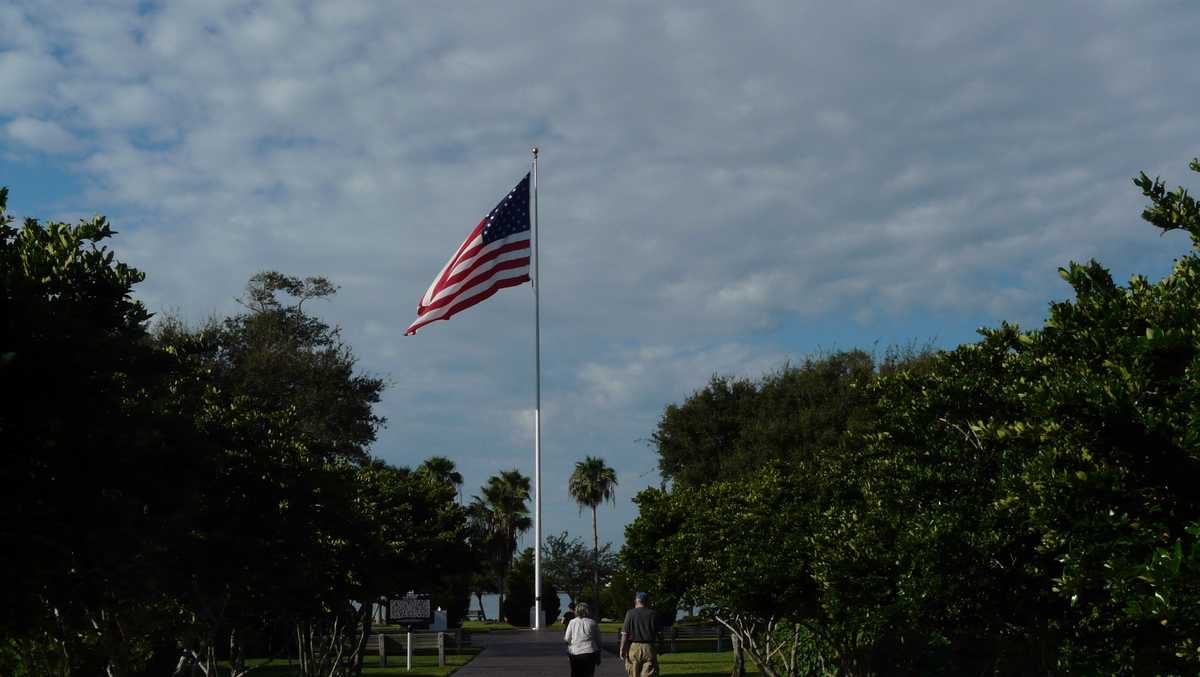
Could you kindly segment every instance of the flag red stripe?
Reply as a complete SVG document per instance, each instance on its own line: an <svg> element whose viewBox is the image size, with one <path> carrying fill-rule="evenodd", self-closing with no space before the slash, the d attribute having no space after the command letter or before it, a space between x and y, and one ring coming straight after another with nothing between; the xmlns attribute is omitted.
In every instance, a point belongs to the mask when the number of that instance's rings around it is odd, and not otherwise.
<svg viewBox="0 0 1200 677"><path fill-rule="evenodd" d="M437 298L443 291L456 285L461 285L459 289L446 298L452 298L459 293L498 271L514 268L514 262L525 261L521 265L528 265L529 261L528 256L523 259L518 258L500 262L477 275L475 280L470 280L470 276L482 266L493 261L503 254L513 252L529 250L528 241L524 241L504 246L478 260L466 269L440 283L432 295L435 300L427 305L419 305L418 312L423 308L438 307L444 305L445 298L441 298Z"/></svg>
<svg viewBox="0 0 1200 677"><path fill-rule="evenodd" d="M426 306L421 306L416 316L420 317L444 307L454 305L463 298L462 294L485 283L493 277L501 277L505 270L529 269L529 258L512 260L498 265L494 269L487 271L487 275L481 275L463 286L458 294L451 294L435 301ZM528 278L528 271L525 277ZM509 277L504 277L506 281Z"/></svg>
<svg viewBox="0 0 1200 677"><path fill-rule="evenodd" d="M477 225L465 239L454 257L454 260L461 260L468 245L476 238L480 236L487 222L487 218L485 216Z"/></svg>
<svg viewBox="0 0 1200 677"><path fill-rule="evenodd" d="M427 306L421 306L418 310L419 316L433 310L454 304L463 292L471 289L504 271L530 266L530 257L526 257L502 262L475 278L463 283L462 287L457 292L438 299Z"/></svg>
<svg viewBox="0 0 1200 677"><path fill-rule="evenodd" d="M478 267L481 264L494 259L502 254L523 249L530 249L530 240L526 239L508 243L492 251L490 251L475 259L468 269L449 275L445 280L445 287L453 284L469 275L471 271ZM469 257L464 257L456 262L456 267L469 260Z"/></svg>
<svg viewBox="0 0 1200 677"><path fill-rule="evenodd" d="M455 314L472 306L488 298L501 289L518 285L530 280L528 274L517 277L497 280L493 285L486 290L463 300L452 308L442 319L448 319Z"/></svg>
<svg viewBox="0 0 1200 677"><path fill-rule="evenodd" d="M491 287L480 293L463 300L461 304L456 305L444 315L422 321L420 318L406 329L405 335L413 335L419 328L436 321L450 319L453 315L490 297L501 289L516 286L530 280L528 274L518 277L499 280Z"/></svg>
<svg viewBox="0 0 1200 677"><path fill-rule="evenodd" d="M487 218L484 218L472 231L464 240L455 253L445 265L428 289L419 302L418 308L420 303L434 296L444 276L456 266L462 259L463 252L472 241L480 237Z"/></svg>

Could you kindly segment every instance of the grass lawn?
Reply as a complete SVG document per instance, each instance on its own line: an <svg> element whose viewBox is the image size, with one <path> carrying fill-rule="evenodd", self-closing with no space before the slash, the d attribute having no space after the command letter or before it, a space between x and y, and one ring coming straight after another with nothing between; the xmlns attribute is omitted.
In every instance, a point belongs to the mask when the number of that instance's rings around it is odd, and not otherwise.
<svg viewBox="0 0 1200 677"><path fill-rule="evenodd" d="M484 633L505 630L519 629L507 623L495 622L491 622L487 623L479 621L464 621L462 625L463 629L472 633Z"/></svg>
<svg viewBox="0 0 1200 677"><path fill-rule="evenodd" d="M465 647L459 655L455 655L451 650L447 650L445 658L446 665L442 667L437 666L437 655L416 654L413 658L413 668L411 672L405 670L405 656L389 656L388 667L380 667L377 655L368 655L364 657L363 675L406 677L446 677L472 660L480 651L480 647ZM298 666L284 661L277 661L249 673L253 677L294 677L299 674Z"/></svg>
<svg viewBox="0 0 1200 677"><path fill-rule="evenodd" d="M698 652L664 653L659 655L660 674L664 676L675 675L693 675L703 677L728 677L732 669L733 663L733 651L724 651L722 652ZM747 660L746 667L746 674L759 674L751 662Z"/></svg>
<svg viewBox="0 0 1200 677"><path fill-rule="evenodd" d="M480 651L480 647L465 647L458 656L451 651L447 650L445 658L446 665L442 667L437 667L437 655L413 655L413 670L409 672L405 670L405 659L404 655L396 656L389 656L388 667L379 667L378 662L378 656L369 656L364 659L363 675L375 675L379 676L388 675L415 677L444 677L470 662Z"/></svg>
<svg viewBox="0 0 1200 677"><path fill-rule="evenodd" d="M462 626L464 630L474 633L483 633L495 631L521 629L523 630L528 628L518 628L507 623L493 622L486 623L478 621L464 621ZM607 623L599 623L599 628L602 633L616 633L620 631L622 624L621 622L611 622ZM546 626L546 630L556 630L560 631L565 630L565 626L556 621ZM397 626L398 630L403 631L402 627Z"/></svg>
<svg viewBox="0 0 1200 677"><path fill-rule="evenodd" d="M372 623L372 632L379 633L405 633L407 626L402 625ZM481 623L473 622L464 622L463 629L470 632L487 632L486 628L493 627L497 627L501 629L513 627L506 624L497 624L485 625ZM433 631L427 628L416 628L413 632L428 633ZM452 636L457 628L449 628L443 631Z"/></svg>
<svg viewBox="0 0 1200 677"><path fill-rule="evenodd" d="M478 621L463 621L462 628L465 632L473 634L478 633L485 633L497 631L520 629L507 623L493 622L486 623ZM392 625L374 624L372 628L372 632L383 633L402 633L406 631L406 626L398 625ZM455 628L450 628L444 632L453 635ZM421 630L421 632L430 632L427 630Z"/></svg>

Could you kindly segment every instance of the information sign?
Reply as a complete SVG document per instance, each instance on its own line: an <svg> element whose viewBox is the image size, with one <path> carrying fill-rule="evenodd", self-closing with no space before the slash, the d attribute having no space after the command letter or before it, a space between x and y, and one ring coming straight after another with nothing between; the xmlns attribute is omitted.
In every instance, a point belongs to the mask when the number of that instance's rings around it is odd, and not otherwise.
<svg viewBox="0 0 1200 677"><path fill-rule="evenodd" d="M406 625L429 624L432 618L431 594L425 593L416 593L411 591L402 597L390 598L388 602L388 620L390 624Z"/></svg>

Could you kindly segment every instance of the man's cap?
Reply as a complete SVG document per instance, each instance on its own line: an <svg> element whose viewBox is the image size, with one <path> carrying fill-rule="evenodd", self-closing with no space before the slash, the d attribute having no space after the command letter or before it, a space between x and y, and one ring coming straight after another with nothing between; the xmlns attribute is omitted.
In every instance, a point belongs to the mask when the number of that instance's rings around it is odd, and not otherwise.
<svg viewBox="0 0 1200 677"><path fill-rule="evenodd" d="M637 592L635 595L635 600L644 604L648 602L648 594L645 592Z"/></svg>

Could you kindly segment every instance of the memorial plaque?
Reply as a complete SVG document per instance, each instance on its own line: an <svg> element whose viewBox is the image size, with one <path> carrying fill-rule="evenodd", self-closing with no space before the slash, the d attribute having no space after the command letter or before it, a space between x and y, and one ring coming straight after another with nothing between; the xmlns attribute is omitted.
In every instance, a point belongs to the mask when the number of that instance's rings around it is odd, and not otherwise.
<svg viewBox="0 0 1200 677"><path fill-rule="evenodd" d="M407 625L428 624L432 618L431 594L425 593L418 593L410 592L402 597L392 598L388 600L388 622L392 624Z"/></svg>

